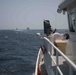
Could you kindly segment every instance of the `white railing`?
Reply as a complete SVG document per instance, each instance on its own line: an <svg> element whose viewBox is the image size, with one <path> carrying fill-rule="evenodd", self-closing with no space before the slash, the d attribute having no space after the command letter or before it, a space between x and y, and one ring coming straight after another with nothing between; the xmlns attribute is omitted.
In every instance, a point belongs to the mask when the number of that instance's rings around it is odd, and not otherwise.
<svg viewBox="0 0 76 75"><path fill-rule="evenodd" d="M63 74L61 70L58 65L58 54L60 54L65 60L68 64L69 68L69 75L73 75L73 70L75 70L76 72L76 65L64 54L51 42L48 38L44 37L42 38L47 41L50 45L54 47L56 51L56 62L52 56L51 54L51 58L52 60L56 66L56 75L58 75L58 71L60 74L60 75L64 75ZM51 64L51 66L52 66L52 65Z"/></svg>
<svg viewBox="0 0 76 75"><path fill-rule="evenodd" d="M41 49L39 49L38 56L37 57L35 70L35 75L39 74L38 73L38 67L39 63L40 59L39 61L40 57L40 55Z"/></svg>

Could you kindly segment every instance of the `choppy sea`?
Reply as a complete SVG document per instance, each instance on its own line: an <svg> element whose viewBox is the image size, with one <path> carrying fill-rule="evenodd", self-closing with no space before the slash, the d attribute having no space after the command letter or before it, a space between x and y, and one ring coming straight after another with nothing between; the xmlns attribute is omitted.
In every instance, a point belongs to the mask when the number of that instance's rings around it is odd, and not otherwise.
<svg viewBox="0 0 76 75"><path fill-rule="evenodd" d="M35 68L36 60L38 52L39 49L41 44L42 44L42 42L36 35L37 32L39 32L43 34L43 30L27 30L21 31L23 30L18 31L12 30L0 30L0 75L33 75L34 71L35 73Z"/></svg>
<svg viewBox="0 0 76 75"><path fill-rule="evenodd" d="M35 30L28 30L22 31L6 30L0 30L0 75L33 75L33 74L35 71L35 67L37 55L40 45L42 42L36 35L37 32L39 32L43 33L43 31L37 30L39 31Z"/></svg>

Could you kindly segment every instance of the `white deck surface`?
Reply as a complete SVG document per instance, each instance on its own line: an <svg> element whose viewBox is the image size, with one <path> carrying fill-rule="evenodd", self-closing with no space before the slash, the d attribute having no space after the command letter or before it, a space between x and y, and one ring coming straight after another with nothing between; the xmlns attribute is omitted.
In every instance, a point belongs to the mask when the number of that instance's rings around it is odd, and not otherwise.
<svg viewBox="0 0 76 75"><path fill-rule="evenodd" d="M57 57L59 58L59 60L58 64L60 68L64 75L69 75L69 68L68 64L67 64L62 56ZM40 63L41 69L40 67L41 71L41 75L47 75L44 63L44 61L41 61ZM52 67L54 72L56 73L56 67L54 63L52 61ZM56 56L53 56L53 57L56 62ZM75 71L73 74L74 75L76 75ZM60 74L59 73L59 75L60 75Z"/></svg>

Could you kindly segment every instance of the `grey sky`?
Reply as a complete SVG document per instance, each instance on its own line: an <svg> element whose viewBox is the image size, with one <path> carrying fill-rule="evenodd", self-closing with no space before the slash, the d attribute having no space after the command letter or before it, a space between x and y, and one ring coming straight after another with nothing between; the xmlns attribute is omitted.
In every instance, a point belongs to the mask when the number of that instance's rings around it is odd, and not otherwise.
<svg viewBox="0 0 76 75"><path fill-rule="evenodd" d="M66 17L64 15L60 14L57 13L57 7L61 0L0 0L0 29L13 29L17 28L22 29L27 29L25 28L30 27L32 29L43 29L43 19L47 19L50 20L51 25L55 28L63 28L61 29L66 28L68 28L67 24L68 25Z"/></svg>

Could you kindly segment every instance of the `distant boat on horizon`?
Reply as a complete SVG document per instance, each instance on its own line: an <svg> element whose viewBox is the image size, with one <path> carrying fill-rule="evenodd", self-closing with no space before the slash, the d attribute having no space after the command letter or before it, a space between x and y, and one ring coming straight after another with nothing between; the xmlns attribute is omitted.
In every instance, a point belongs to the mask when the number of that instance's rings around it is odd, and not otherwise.
<svg viewBox="0 0 76 75"><path fill-rule="evenodd" d="M15 29L18 30L18 28Z"/></svg>
<svg viewBox="0 0 76 75"><path fill-rule="evenodd" d="M28 28L27 26L27 30L30 30L29 26Z"/></svg>
<svg viewBox="0 0 76 75"><path fill-rule="evenodd" d="M15 31L20 31L20 29L16 28Z"/></svg>

